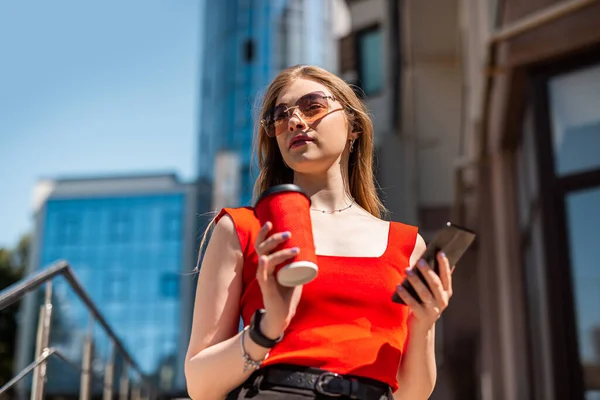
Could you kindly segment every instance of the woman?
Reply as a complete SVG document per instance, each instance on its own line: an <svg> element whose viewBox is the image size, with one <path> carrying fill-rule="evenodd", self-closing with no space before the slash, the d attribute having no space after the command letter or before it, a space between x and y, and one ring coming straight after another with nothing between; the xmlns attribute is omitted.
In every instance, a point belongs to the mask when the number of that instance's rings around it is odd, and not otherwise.
<svg viewBox="0 0 600 400"><path fill-rule="evenodd" d="M437 255L441 270L439 278L420 257L426 245L415 227L379 219L384 209L377 196L372 171L373 127L365 108L353 91L342 79L318 67L297 66L283 71L272 82L265 95L257 137L260 173L255 186L255 195L276 184L293 182L309 194L312 202L311 215L319 268L318 278L306 285L292 288L282 287L275 281L274 266L296 255L298 249L274 250L291 236L289 232L270 232L271 223L260 226L251 208L223 209L215 219L216 224L204 256L199 274L191 336L185 367L188 391L192 399L302 399L319 398L392 399L427 399L432 392L436 378L434 351L434 328L452 293L450 268L444 254ZM407 275L422 300L422 305L398 286ZM419 268L428 281L431 291L415 275L414 268ZM407 306L390 301L395 290ZM247 328L238 333L240 314Z"/></svg>

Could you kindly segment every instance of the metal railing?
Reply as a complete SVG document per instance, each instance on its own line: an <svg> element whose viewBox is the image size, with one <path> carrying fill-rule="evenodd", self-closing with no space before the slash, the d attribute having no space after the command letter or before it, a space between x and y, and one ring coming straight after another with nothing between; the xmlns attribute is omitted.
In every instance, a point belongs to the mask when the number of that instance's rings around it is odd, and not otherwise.
<svg viewBox="0 0 600 400"><path fill-rule="evenodd" d="M0 310L6 308L19 300L45 283L45 296L44 303L40 308L34 361L17 373L15 377L0 388L0 398L12 387L33 371L33 375L31 391L31 400L43 400L47 378L47 361L52 357L56 357L80 372L80 385L79 396L80 400L90 400L92 395L92 384L95 379L103 379L103 400L112 400L114 396L115 380L115 360L118 353L123 358L123 364L118 391L119 400L135 399L140 400L153 400L158 398L159 392L145 375L131 356L78 280L69 265L66 261L60 261L41 271L16 283L0 292ZM90 313L89 329L84 341L81 365L71 362L57 349L49 346L50 333L52 320L52 299L53 279L62 275ZM103 378L94 373L92 366L94 355L94 327L97 321L107 335L110 342L110 355L106 364ZM132 386L129 371L131 367L139 377L140 383Z"/></svg>

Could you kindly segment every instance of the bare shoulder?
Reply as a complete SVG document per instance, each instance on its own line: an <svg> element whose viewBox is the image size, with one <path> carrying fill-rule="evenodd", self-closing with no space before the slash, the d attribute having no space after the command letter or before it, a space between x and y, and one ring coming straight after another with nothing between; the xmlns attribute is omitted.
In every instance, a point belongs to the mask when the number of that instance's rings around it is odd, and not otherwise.
<svg viewBox="0 0 600 400"><path fill-rule="evenodd" d="M209 246L218 247L225 247L238 252L241 256L241 247L238 239L235 225L233 220L230 215L226 214L216 223L209 242Z"/></svg>
<svg viewBox="0 0 600 400"><path fill-rule="evenodd" d="M226 214L216 222L202 261L199 276L198 286L211 285L216 281L223 280L229 280L242 266L242 262L243 256L235 225L233 220L230 216Z"/></svg>

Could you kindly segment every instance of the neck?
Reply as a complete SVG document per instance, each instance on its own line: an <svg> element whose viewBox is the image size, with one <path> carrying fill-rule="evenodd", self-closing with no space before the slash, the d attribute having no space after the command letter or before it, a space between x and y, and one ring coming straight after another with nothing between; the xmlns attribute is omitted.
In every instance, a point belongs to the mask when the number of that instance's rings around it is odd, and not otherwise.
<svg viewBox="0 0 600 400"><path fill-rule="evenodd" d="M350 193L348 178L347 174L341 171L347 171L347 163L339 162L333 165L329 170L319 173L306 173L294 172L294 183L299 186L310 196L312 204L311 207L315 209L329 211L338 210L346 207L352 203L352 197Z"/></svg>

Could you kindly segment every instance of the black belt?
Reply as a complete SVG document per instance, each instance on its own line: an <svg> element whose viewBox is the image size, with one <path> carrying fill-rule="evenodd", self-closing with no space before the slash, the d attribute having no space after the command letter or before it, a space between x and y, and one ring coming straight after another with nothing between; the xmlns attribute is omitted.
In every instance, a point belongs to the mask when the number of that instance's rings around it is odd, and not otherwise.
<svg viewBox="0 0 600 400"><path fill-rule="evenodd" d="M310 368L294 366L290 367L277 366L263 367L251 378L254 388L259 390L263 382L270 385L300 389L310 390L323 395L333 397L339 397L344 396L351 399L364 400L375 400L392 399L390 387L381 382L364 378L339 375L331 372Z"/></svg>

